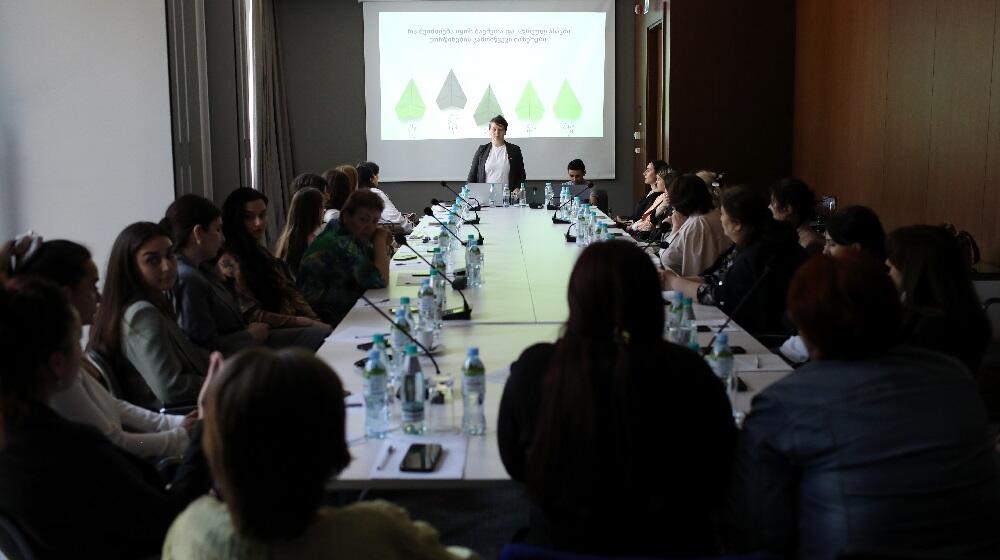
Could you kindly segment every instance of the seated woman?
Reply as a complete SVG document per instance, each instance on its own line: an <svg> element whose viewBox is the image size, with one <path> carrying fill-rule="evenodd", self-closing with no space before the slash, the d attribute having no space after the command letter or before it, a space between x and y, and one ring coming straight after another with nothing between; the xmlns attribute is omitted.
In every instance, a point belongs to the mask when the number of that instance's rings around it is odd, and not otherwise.
<svg viewBox="0 0 1000 560"><path fill-rule="evenodd" d="M331 331L327 325L273 329L263 322L245 323L243 311L236 297L220 281L215 270L216 261L223 243L221 211L209 201L196 195L183 195L170 205L163 222L169 229L174 242L179 280L175 291L180 312L180 326L190 339L205 348L230 354L247 347L265 344L273 347L296 346L316 351ZM241 270L245 273L245 263L241 260Z"/></svg>
<svg viewBox="0 0 1000 560"><path fill-rule="evenodd" d="M363 502L339 508L322 505L327 482L350 463L351 457L345 439L345 415L343 388L336 374L319 359L300 351L247 350L228 360L218 379L213 381L205 405L205 446L214 479L222 497L205 496L192 503L172 524L163 547L163 560L198 558L283 559L312 558L455 559L438 541L437 532L427 524L411 521L404 510L385 501Z"/></svg>
<svg viewBox="0 0 1000 560"><path fill-rule="evenodd" d="M194 403L204 380L209 362L208 352L191 343L178 325L173 306L167 296L175 287L177 279L177 265L174 258L173 245L166 230L154 223L139 222L127 226L116 238L109 257L102 296L89 337L89 347L101 353L115 372L121 387L123 399L146 408L155 409L161 406L189 405Z"/></svg>
<svg viewBox="0 0 1000 560"><path fill-rule="evenodd" d="M977 374L984 354L991 340L991 325L982 308L955 237L942 226L916 225L897 229L888 236L886 244L886 264L889 268L889 273L900 294L903 306L903 340L910 344L940 351L961 360L973 374Z"/></svg>
<svg viewBox="0 0 1000 560"><path fill-rule="evenodd" d="M810 222L815 218L817 201L814 192L802 180L786 178L772 185L770 190L771 198L769 207L775 220L788 222L798 233L800 245L811 255L822 251L824 246L824 239L811 227Z"/></svg>
<svg viewBox="0 0 1000 560"><path fill-rule="evenodd" d="M290 191L293 195L303 188L315 188L324 194L327 187L327 182L325 178L320 175L312 173L302 173L294 178L290 185ZM326 202L324 198L324 203Z"/></svg>
<svg viewBox="0 0 1000 560"><path fill-rule="evenodd" d="M633 222L639 220L645 212L661 193L654 189L657 174L660 172L666 172L670 170L669 164L662 160L654 160L649 162L643 172L643 183L650 188L636 206L632 214L627 216L619 216L615 217L615 221L623 224Z"/></svg>
<svg viewBox="0 0 1000 560"><path fill-rule="evenodd" d="M177 456L188 446L189 435L196 417L154 413L114 397L102 383L99 371L90 359L82 358L81 369L72 384L51 399L49 405L66 419L95 427L114 444L139 457ZM37 251L17 269L16 276L26 275L47 280L58 286L65 292L76 311L82 325L91 325L100 299L97 287L98 271L89 251L81 245L67 240L55 240L42 243Z"/></svg>
<svg viewBox="0 0 1000 560"><path fill-rule="evenodd" d="M847 551L890 551L901 559L918 553L937 558L1000 558L1000 487L987 416L973 381L957 360L923 348L902 346L900 301L881 264L860 253L837 258L816 254L796 274L788 293L789 313L809 349L813 361L763 390L754 400L740 437L732 492L736 517L731 525L740 531L733 548L774 553L781 557L832 560Z"/></svg>
<svg viewBox="0 0 1000 560"><path fill-rule="evenodd" d="M307 187L298 191L293 195L283 231L279 237L276 247L276 256L283 261L293 274L297 272L303 254L308 246L323 229L322 220L324 210L322 193L316 189Z"/></svg>
<svg viewBox="0 0 1000 560"><path fill-rule="evenodd" d="M383 209L381 197L366 189L361 189L352 194L345 203L340 219L333 220L308 248L302 260L297 279L298 285L306 299L328 324L336 326L355 304L360 294L369 289L386 287L389 278L388 245L390 238L389 230L379 227L378 222Z"/></svg>
<svg viewBox="0 0 1000 560"><path fill-rule="evenodd" d="M703 304L716 306L728 315L732 315L745 298L750 297L733 320L752 334L789 334L784 322L787 288L793 274L806 257L804 250L798 244L796 234L787 223L775 221L768 209L766 199L745 187L730 187L723 192L720 213L723 231L734 244L720 256L713 265L697 277L681 277L668 268L662 274L665 289L679 291Z"/></svg>
<svg viewBox="0 0 1000 560"><path fill-rule="evenodd" d="M35 558L140 558L155 554L171 521L189 502L209 489L210 477L201 449L200 422L192 431L191 444L169 490L147 462L122 451L92 427L68 421L48 407L50 399L74 384L80 368L80 322L63 289L43 280L22 277L0 286L0 352L5 358L0 373L0 511L15 522L26 536Z"/></svg>
<svg viewBox="0 0 1000 560"><path fill-rule="evenodd" d="M626 228L629 232L642 237L649 234L661 224L668 215L671 204L670 198L667 192L667 184L673 180L672 172L668 169L661 169L656 172L651 192L658 193L656 197L652 202L642 213L637 220Z"/></svg>
<svg viewBox="0 0 1000 560"><path fill-rule="evenodd" d="M668 187L668 195L674 209L670 219L672 224L671 232L667 239L668 247L662 251L660 256L663 266L682 276L695 276L707 269L733 243L725 236L718 211L713 208L711 194L708 187L702 179L692 173L676 177Z"/></svg>
<svg viewBox="0 0 1000 560"><path fill-rule="evenodd" d="M877 214L869 208L862 206L851 206L835 211L828 220L826 228L824 254L836 257L852 254L864 253L883 263L885 259L885 233ZM791 337L781 345L780 352L787 359L797 364L808 361L808 352L801 338L797 335Z"/></svg>
<svg viewBox="0 0 1000 560"><path fill-rule="evenodd" d="M325 328L314 311L304 299L295 286L292 274L284 262L270 253L266 247L266 236L268 201L266 196L252 188L242 187L235 190L227 197L222 209L222 223L227 247L240 260L242 279L247 289L263 310L272 313L300 317L310 320L318 330L315 336L320 336L319 331ZM311 216L305 216L311 223L316 219ZM315 215L319 215L319 208L314 207Z"/></svg>
<svg viewBox="0 0 1000 560"><path fill-rule="evenodd" d="M390 226L390 230L407 234L412 231L414 224L410 217L400 212L385 193L378 188L379 180L379 166L373 162L360 162L356 168L358 177L357 189L367 189L379 196L384 206L380 219L381 224Z"/></svg>
<svg viewBox="0 0 1000 560"><path fill-rule="evenodd" d="M558 342L532 345L513 364L501 400L497 430L501 457L510 477L525 484L533 506L529 542L579 553L622 556L709 556L718 552L713 516L725 496L721 481L728 480L736 434L732 413L723 385L696 353L664 341L664 313L657 273L647 254L627 241L612 241L590 245L580 255L568 283L569 317Z"/></svg>
<svg viewBox="0 0 1000 560"><path fill-rule="evenodd" d="M338 168L327 170L323 175L327 182L327 200L323 217L323 226L333 219L339 217L342 208L348 197L356 189L356 181L353 187L349 176Z"/></svg>

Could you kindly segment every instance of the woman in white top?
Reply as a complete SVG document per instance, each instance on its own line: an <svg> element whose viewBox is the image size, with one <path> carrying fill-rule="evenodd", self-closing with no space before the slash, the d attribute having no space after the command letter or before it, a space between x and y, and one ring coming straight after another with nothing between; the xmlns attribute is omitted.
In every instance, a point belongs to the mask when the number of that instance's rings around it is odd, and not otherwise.
<svg viewBox="0 0 1000 560"><path fill-rule="evenodd" d="M367 188L377 195L382 200L384 207L380 219L380 224L388 224L400 228L402 232L407 234L411 232L414 224L407 215L399 211L386 194L378 188L379 176L379 166L373 162L362 162L357 165L358 177L358 189Z"/></svg>
<svg viewBox="0 0 1000 560"><path fill-rule="evenodd" d="M498 115L489 122L490 142L480 146L475 153L467 178L468 183L494 183L501 186L507 184L512 192L517 191L526 179L523 156L519 146L505 141L508 124L502 115Z"/></svg>
<svg viewBox="0 0 1000 560"><path fill-rule="evenodd" d="M188 444L188 434L195 421L194 417L159 414L141 408L116 398L101 384L96 366L88 360L82 360L80 373L68 388L52 397L49 403L54 410L69 420L93 426L115 444L134 455L145 458L151 457L181 455ZM91 325L100 299L97 289L98 270L88 250L79 244L64 240L43 242L37 251L25 259L14 273L40 277L59 285L67 294L78 314L82 325Z"/></svg>
<svg viewBox="0 0 1000 560"><path fill-rule="evenodd" d="M671 200L666 185L671 182L672 173L669 167L661 167L655 171L655 179L652 185L651 193L660 193L638 218L635 222L628 226L628 231L632 233L647 233L653 230L665 217L671 206Z"/></svg>
<svg viewBox="0 0 1000 560"><path fill-rule="evenodd" d="M327 182L327 201L322 221L324 226L333 219L339 218L341 209L349 196L356 188L356 181L352 184L350 176L339 168L327 170L323 175Z"/></svg>
<svg viewBox="0 0 1000 560"><path fill-rule="evenodd" d="M668 188L668 195L674 209L671 219L672 225L671 233L667 239L669 246L662 250L660 255L663 266L684 277L696 276L712 265L715 261L732 243L724 234L719 213L713 206L711 194L705 182L696 175L687 174L674 179Z"/></svg>

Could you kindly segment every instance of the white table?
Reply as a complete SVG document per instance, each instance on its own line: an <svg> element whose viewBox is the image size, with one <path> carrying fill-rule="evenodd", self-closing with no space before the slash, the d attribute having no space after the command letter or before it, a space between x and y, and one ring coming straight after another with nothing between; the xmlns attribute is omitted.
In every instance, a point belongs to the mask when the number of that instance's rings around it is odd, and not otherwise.
<svg viewBox="0 0 1000 560"><path fill-rule="evenodd" d="M486 399L487 433L480 437L470 437L463 480L371 480L370 473L383 442L364 439L364 409L355 407L348 409L347 428L354 460L336 480L331 481L331 488L443 488L494 487L512 484L500 460L496 431L499 403L510 365L526 347L538 342L555 342L568 313L566 294L569 277L580 249L563 239L567 226L551 224L551 211L512 207L483 209L479 226L484 236L484 287L465 290L472 310L471 321L446 321L442 333L442 350L434 355L443 374L453 377L456 388L460 386L461 368L468 347L477 346L488 373ZM362 300L345 318L317 354L336 370L346 389L360 395L362 388L361 369L353 364L366 355L356 345L369 340L372 333L389 331L389 324ZM762 367L737 373L752 391L737 395L733 407L746 412L753 394L792 370L745 331L729 332L730 344L744 347L750 356L756 356ZM423 261L391 261L389 288L365 292L367 297L385 310L404 295L416 302L417 286L399 285L399 277L429 269ZM432 424L449 417L457 434L463 408L458 390L451 405L427 405ZM440 227L426 217L408 241L422 253L434 245L411 238L436 235ZM726 318L717 308L695 304L697 319ZM456 293L448 289L448 305L453 308L462 302ZM421 359L427 377L435 371L427 357ZM706 346L712 334L699 332L699 342ZM463 227L463 236L474 232L470 226ZM404 248L397 254L397 258L410 252Z"/></svg>

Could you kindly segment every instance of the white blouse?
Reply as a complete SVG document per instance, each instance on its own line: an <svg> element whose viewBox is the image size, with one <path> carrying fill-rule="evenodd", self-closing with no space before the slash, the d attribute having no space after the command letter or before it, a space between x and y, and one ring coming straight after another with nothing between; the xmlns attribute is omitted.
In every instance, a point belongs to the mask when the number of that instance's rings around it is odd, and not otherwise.
<svg viewBox="0 0 1000 560"><path fill-rule="evenodd" d="M713 264L723 252L731 246L731 240L725 236L718 210L713 210L708 213L689 216L677 231L671 233L668 238L669 246L661 252L661 262L665 268L669 268L681 276L686 277L699 275Z"/></svg>
<svg viewBox="0 0 1000 560"><path fill-rule="evenodd" d="M369 190L379 196L383 202L384 208L380 218L380 223L392 224L401 226L406 233L412 232L412 225L398 209L384 192L377 188L372 187Z"/></svg>
<svg viewBox="0 0 1000 560"><path fill-rule="evenodd" d="M89 373L81 369L76 379L66 390L55 395L50 402L51 407L68 420L93 426L115 444L134 455L144 458L181 455L187 447L189 439L188 432L181 426L184 416L155 413L114 397Z"/></svg>
<svg viewBox="0 0 1000 560"><path fill-rule="evenodd" d="M499 146L491 146L490 151L485 164L486 178L486 183L495 183L502 186L509 183L510 168L510 164L507 153L506 144ZM509 185L510 190L520 186Z"/></svg>

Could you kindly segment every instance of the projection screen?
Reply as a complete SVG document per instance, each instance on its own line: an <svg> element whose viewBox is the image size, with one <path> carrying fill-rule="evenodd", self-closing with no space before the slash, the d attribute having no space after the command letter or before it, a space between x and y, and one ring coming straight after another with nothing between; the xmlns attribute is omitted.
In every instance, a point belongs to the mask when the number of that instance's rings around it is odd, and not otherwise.
<svg viewBox="0 0 1000 560"><path fill-rule="evenodd" d="M506 140L522 147L528 180L563 179L570 159L584 159L589 179L614 179L614 13L612 0L518 1L365 1L364 6L364 36L367 158L381 165L381 181L465 181L476 146L489 142L488 121L499 113L509 122Z"/></svg>

